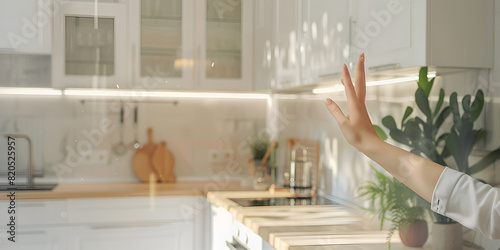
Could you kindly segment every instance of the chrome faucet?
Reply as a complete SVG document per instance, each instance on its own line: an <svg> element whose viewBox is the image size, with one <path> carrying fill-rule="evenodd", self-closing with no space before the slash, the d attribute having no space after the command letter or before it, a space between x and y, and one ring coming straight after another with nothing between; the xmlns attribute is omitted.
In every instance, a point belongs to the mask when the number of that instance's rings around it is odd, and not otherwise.
<svg viewBox="0 0 500 250"><path fill-rule="evenodd" d="M24 134L4 134L4 138L5 137L22 138L27 140L29 148L29 160L28 179L28 188L32 188L34 186L33 179L33 170L32 151L32 144L31 140L29 136Z"/></svg>

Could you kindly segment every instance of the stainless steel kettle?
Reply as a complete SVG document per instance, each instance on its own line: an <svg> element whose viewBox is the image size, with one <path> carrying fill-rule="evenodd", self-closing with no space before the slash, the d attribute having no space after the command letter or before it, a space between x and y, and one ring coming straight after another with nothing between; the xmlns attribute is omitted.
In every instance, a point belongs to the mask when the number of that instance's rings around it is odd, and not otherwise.
<svg viewBox="0 0 500 250"><path fill-rule="evenodd" d="M290 192L296 196L307 197L311 196L312 186L312 162L307 161L307 148L299 143L297 143L293 148L291 152L290 179ZM302 157L299 159L297 159L297 150L302 150Z"/></svg>

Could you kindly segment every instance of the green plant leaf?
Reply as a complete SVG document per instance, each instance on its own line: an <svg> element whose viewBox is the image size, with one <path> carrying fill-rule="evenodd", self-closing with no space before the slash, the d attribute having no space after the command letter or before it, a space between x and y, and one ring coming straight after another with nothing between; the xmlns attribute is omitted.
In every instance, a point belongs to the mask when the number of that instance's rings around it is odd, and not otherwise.
<svg viewBox="0 0 500 250"><path fill-rule="evenodd" d="M405 126L404 125L404 123L409 116L410 116L413 111L413 108L409 106L406 109L401 122L401 127Z"/></svg>
<svg viewBox="0 0 500 250"><path fill-rule="evenodd" d="M424 113L427 118L428 122L430 119L432 122L432 115L431 110L429 104L428 97L425 93L423 89L419 88L415 93L415 100L420 110Z"/></svg>
<svg viewBox="0 0 500 250"><path fill-rule="evenodd" d="M441 112L436 119L436 121L434 125L434 129L437 130L439 130L443 123L449 115L451 112L451 110L449 106L446 106Z"/></svg>
<svg viewBox="0 0 500 250"><path fill-rule="evenodd" d="M446 143L445 146L450 153L453 157L458 165L460 166L459 162L461 161L460 154L461 154L460 150L458 134L453 130L452 130L446 139ZM462 172L464 172L464 170L458 169Z"/></svg>
<svg viewBox="0 0 500 250"><path fill-rule="evenodd" d="M471 108L470 103L471 99L471 95L465 95L462 100L462 106L465 114L465 112L470 112Z"/></svg>
<svg viewBox="0 0 500 250"><path fill-rule="evenodd" d="M456 126L460 127L460 115L458 103L457 98L457 94L458 93L454 92L450 95L450 108L453 115L454 126L456 127ZM456 128L459 129L461 128Z"/></svg>
<svg viewBox="0 0 500 250"><path fill-rule="evenodd" d="M390 134L391 138L397 142L404 144L411 147L410 142L405 134L405 133L398 129L394 129L390 131Z"/></svg>
<svg viewBox="0 0 500 250"><path fill-rule="evenodd" d="M443 141L445 141L447 137L449 134L450 133L445 133L441 135L440 135L436 141L436 146Z"/></svg>
<svg viewBox="0 0 500 250"><path fill-rule="evenodd" d="M471 174L474 174L479 172L485 169L497 160L500 159L500 148L497 149L491 152L478 162L470 167L468 172Z"/></svg>
<svg viewBox="0 0 500 250"><path fill-rule="evenodd" d="M392 116L387 116L382 119L382 124L390 130L392 131L393 130L397 129L397 126L395 120Z"/></svg>
<svg viewBox="0 0 500 250"><path fill-rule="evenodd" d="M436 117L442 106L443 105L445 93L443 88L441 88L439 94L439 98L434 111L433 114L434 117Z"/></svg>
<svg viewBox="0 0 500 250"><path fill-rule="evenodd" d="M415 117L414 119L417 123L421 125L423 130L424 136L424 137L429 138L431 138L432 134L432 126L431 126L425 122L419 117Z"/></svg>
<svg viewBox="0 0 500 250"><path fill-rule="evenodd" d="M426 67L421 67L419 73L419 79L417 83L418 83L419 88L423 90L425 95L428 96L431 90L433 82L429 82L427 76L428 68Z"/></svg>
<svg viewBox="0 0 500 250"><path fill-rule="evenodd" d="M377 125L373 125L374 128L376 132L379 137L380 138L385 141L388 138L386 134L383 130L382 128Z"/></svg>
<svg viewBox="0 0 500 250"><path fill-rule="evenodd" d="M470 119L475 122L480 115L482 111L484 103L484 94L482 90L480 89L479 89L476 94L476 96L471 106L471 115Z"/></svg>
<svg viewBox="0 0 500 250"><path fill-rule="evenodd" d="M415 120L409 120L406 124L403 131L411 141L415 140L420 137L421 137L422 133L421 129L420 128Z"/></svg>

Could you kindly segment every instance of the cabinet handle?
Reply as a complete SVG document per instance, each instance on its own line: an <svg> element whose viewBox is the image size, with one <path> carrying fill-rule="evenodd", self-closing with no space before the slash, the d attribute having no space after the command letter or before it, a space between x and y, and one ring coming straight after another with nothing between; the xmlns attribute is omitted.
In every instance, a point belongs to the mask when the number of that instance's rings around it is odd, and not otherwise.
<svg viewBox="0 0 500 250"><path fill-rule="evenodd" d="M242 249L245 250L250 250L250 248L245 244L240 241L240 240L233 236L232 238L232 242L226 241L226 245L227 245L229 249L234 250Z"/></svg>
<svg viewBox="0 0 500 250"><path fill-rule="evenodd" d="M20 235L37 235L46 234L46 231L21 231L17 233Z"/></svg>
<svg viewBox="0 0 500 250"><path fill-rule="evenodd" d="M377 66L369 67L369 70L376 70L391 69L398 68L400 67L400 63L395 63L393 64L389 64L381 65Z"/></svg>
<svg viewBox="0 0 500 250"><path fill-rule="evenodd" d="M226 241L226 243L227 247L231 250L239 250L235 247L234 247L232 243L228 241Z"/></svg>
<svg viewBox="0 0 500 250"><path fill-rule="evenodd" d="M135 225L133 224L129 224L127 225L106 225L90 226L88 227L92 230L99 230L114 229L133 228L142 228L159 227L162 225L160 224L139 224Z"/></svg>
<svg viewBox="0 0 500 250"><path fill-rule="evenodd" d="M20 202L19 207L46 207L46 204L44 203L24 203L26 204L21 203Z"/></svg>

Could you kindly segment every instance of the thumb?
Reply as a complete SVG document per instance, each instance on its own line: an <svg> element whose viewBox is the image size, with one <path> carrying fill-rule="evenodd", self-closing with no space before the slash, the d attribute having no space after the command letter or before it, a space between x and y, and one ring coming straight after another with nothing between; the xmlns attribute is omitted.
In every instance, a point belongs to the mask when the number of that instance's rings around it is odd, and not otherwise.
<svg viewBox="0 0 500 250"><path fill-rule="evenodd" d="M339 125L341 125L347 122L348 120L339 107L334 101L329 98L328 97L325 101L325 105L329 111L335 119Z"/></svg>

